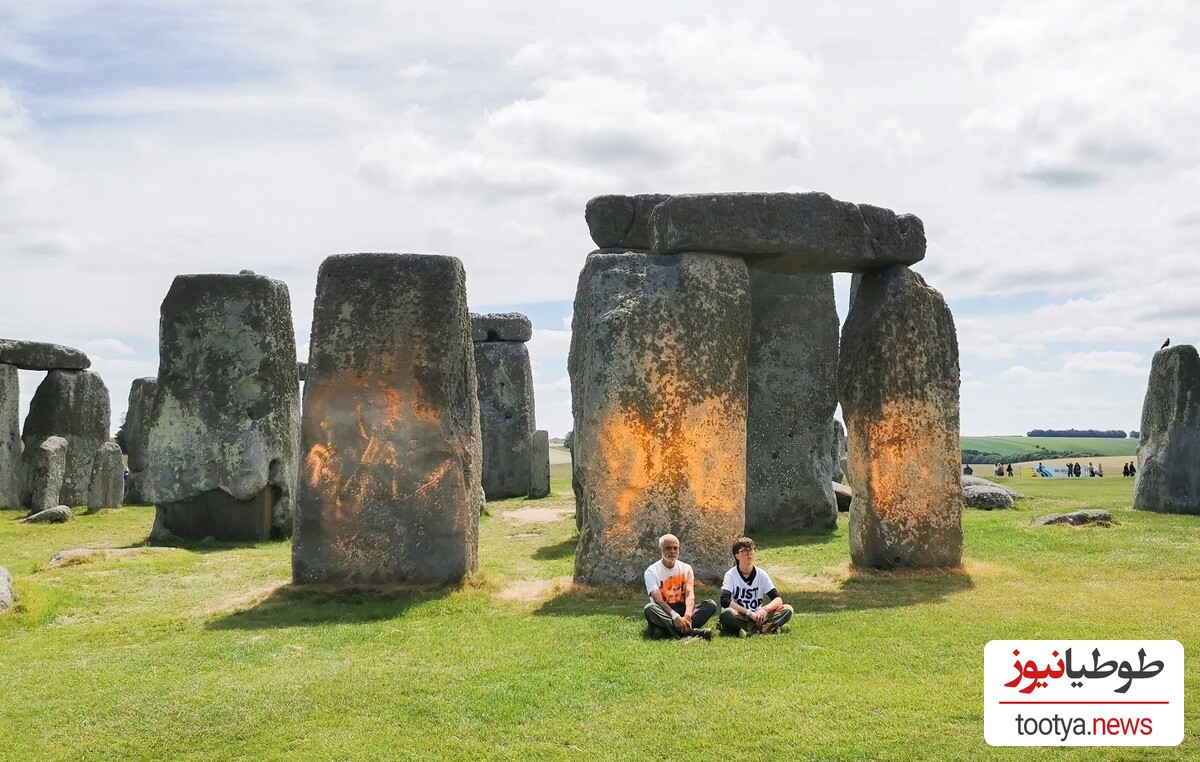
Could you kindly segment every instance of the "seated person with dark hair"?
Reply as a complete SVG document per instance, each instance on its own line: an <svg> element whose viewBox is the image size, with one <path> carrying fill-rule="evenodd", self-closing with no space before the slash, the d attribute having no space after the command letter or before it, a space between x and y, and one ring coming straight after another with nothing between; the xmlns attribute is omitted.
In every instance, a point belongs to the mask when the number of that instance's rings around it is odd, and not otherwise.
<svg viewBox="0 0 1200 762"><path fill-rule="evenodd" d="M734 543L732 550L736 563L725 575L721 592L721 611L719 619L721 630L727 634L742 636L754 633L778 633L794 614L793 608L783 602L767 573L754 565L756 550L754 540L743 536Z"/></svg>

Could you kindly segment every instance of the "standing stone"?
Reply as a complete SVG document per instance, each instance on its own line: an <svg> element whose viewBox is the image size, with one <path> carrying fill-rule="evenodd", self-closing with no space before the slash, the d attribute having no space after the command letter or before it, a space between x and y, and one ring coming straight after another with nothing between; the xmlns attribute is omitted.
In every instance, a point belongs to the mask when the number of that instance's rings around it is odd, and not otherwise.
<svg viewBox="0 0 1200 762"><path fill-rule="evenodd" d="M145 498L157 505L156 535L164 529L180 537L199 539L211 536L220 540L258 540L290 533L298 468L299 388L289 294L285 283L246 271L240 274L177 275L161 306L159 366L155 398L150 417L146 461Z"/></svg>
<svg viewBox="0 0 1200 762"><path fill-rule="evenodd" d="M484 335L488 340L474 340L474 354L478 392L482 449L482 481L487 500L529 495L530 490L530 472L535 421L533 382L528 352L523 341L529 337L529 330L504 332L488 329L489 319L510 317L485 315L472 318L473 336ZM505 340L494 338L503 335L525 336L525 339ZM528 319L520 316L528 327Z"/></svg>
<svg viewBox="0 0 1200 762"><path fill-rule="evenodd" d="M958 348L953 318L942 296L908 268L899 264L866 272L858 286L854 304L843 328L838 376L840 400L848 432L848 465L853 497L849 525L851 560L856 567L878 569L952 567L961 563L963 535L961 521L963 495L959 477L959 381Z"/></svg>
<svg viewBox="0 0 1200 762"><path fill-rule="evenodd" d="M31 446L51 436L61 437L67 440L66 462L61 493L55 497L53 505L81 506L87 504L93 458L100 445L109 439L111 423L109 392L99 375L91 371L73 371L51 370L38 387L31 401L23 429L23 439L27 453Z"/></svg>
<svg viewBox="0 0 1200 762"><path fill-rule="evenodd" d="M1200 359L1194 346L1183 344L1159 350L1153 357L1141 418L1140 437L1137 448L1138 466L1133 504L1133 509L1169 513L1200 514Z"/></svg>
<svg viewBox="0 0 1200 762"><path fill-rule="evenodd" d="M0 567L0 615L11 609L15 599L11 575L5 567Z"/></svg>
<svg viewBox="0 0 1200 762"><path fill-rule="evenodd" d="M20 424L19 413L19 377L18 370L14 365L0 364L0 508L20 508L22 476Z"/></svg>
<svg viewBox="0 0 1200 762"><path fill-rule="evenodd" d="M832 487L834 469L831 419L837 404L836 383L839 321L836 310L832 275L802 276L781 275L750 270L751 317L747 369L748 374L746 531L803 529L811 527L832 528L837 524L837 503Z"/></svg>
<svg viewBox="0 0 1200 762"><path fill-rule="evenodd" d="M530 485L529 498L536 499L550 496L549 440L548 432L543 430L536 430L532 438L532 448L530 464Z"/></svg>
<svg viewBox="0 0 1200 762"><path fill-rule="evenodd" d="M644 569L659 557L657 538L669 532L680 537L683 556L700 578L717 579L730 565L729 546L745 529L747 379L746 360L750 319L749 276L740 259L697 253L662 256L640 253L594 252L587 258L576 293L569 365L574 413L573 476L581 529L574 578L586 584L626 584L641 581Z"/></svg>
<svg viewBox="0 0 1200 762"><path fill-rule="evenodd" d="M106 508L116 508L121 506L124 496L124 463L120 447L114 442L106 442L99 447L94 457L87 505L90 511Z"/></svg>
<svg viewBox="0 0 1200 762"><path fill-rule="evenodd" d="M846 476L845 471L845 464L847 453L846 433L843 424L838 419L834 418L830 421L831 431L831 440L833 447L832 456L834 465L833 482L843 482Z"/></svg>
<svg viewBox="0 0 1200 762"><path fill-rule="evenodd" d="M438 585L458 582L476 568L478 518L483 506L478 399L463 267L455 257L408 254L350 254L327 257L319 270L304 401L302 436L303 467L292 560L293 578L297 584Z"/></svg>
<svg viewBox="0 0 1200 762"><path fill-rule="evenodd" d="M127 505L137 505L149 502L146 493L146 481L150 477L148 452L149 442L149 426L157 389L157 379L153 377L134 379L131 386L124 428L126 436L127 454L129 475L125 481L125 489L123 503Z"/></svg>
<svg viewBox="0 0 1200 762"><path fill-rule="evenodd" d="M59 505L58 497L62 489L67 462L68 442L64 437L50 436L38 443L28 444L25 453L26 483L30 492L27 502L33 514L54 508Z"/></svg>

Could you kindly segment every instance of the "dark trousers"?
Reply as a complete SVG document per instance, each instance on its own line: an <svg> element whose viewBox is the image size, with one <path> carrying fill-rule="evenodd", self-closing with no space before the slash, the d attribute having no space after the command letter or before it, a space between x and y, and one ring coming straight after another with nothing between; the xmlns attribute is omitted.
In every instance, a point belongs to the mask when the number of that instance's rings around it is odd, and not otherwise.
<svg viewBox="0 0 1200 762"><path fill-rule="evenodd" d="M675 628L673 619L657 604L652 601L644 607L644 616L651 626L665 631L670 634L675 635L681 634ZM696 605L693 612L692 623L692 628L701 628L718 610L717 604L711 600L704 600ZM682 616L686 611L686 606L682 603L670 604L671 609Z"/></svg>

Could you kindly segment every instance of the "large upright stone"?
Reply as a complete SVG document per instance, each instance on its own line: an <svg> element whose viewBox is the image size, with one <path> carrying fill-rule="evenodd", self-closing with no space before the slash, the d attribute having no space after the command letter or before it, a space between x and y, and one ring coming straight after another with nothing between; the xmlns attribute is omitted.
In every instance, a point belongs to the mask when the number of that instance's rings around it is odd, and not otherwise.
<svg viewBox="0 0 1200 762"><path fill-rule="evenodd" d="M161 306L159 367L155 400L150 414L144 497L158 506L156 526L184 538L213 537L220 540L258 540L291 532L298 464L299 390L290 299L285 283L246 271L240 274L177 275Z"/></svg>
<svg viewBox="0 0 1200 762"><path fill-rule="evenodd" d="M50 436L39 442L27 444L25 452L25 482L29 491L29 496L26 502L34 514L59 506L58 497L62 489L69 446L68 442L64 437Z"/></svg>
<svg viewBox="0 0 1200 762"><path fill-rule="evenodd" d="M595 252L589 256L581 274L575 300L569 367L572 388L574 480L580 533L574 579L587 584L625 584L641 581L645 567L658 558L658 537L671 532L681 539L683 557L702 578L718 578L730 565L729 546L745 529L747 377L746 358L750 318L749 277L744 263L738 259L706 254L659 256L643 253Z"/></svg>
<svg viewBox="0 0 1200 762"><path fill-rule="evenodd" d="M620 195L611 194L594 197L588 201L585 210L585 219L592 239L600 248L621 248L627 250L649 250L652 245L650 225L650 214L656 205L670 197L664 194Z"/></svg>
<svg viewBox="0 0 1200 762"><path fill-rule="evenodd" d="M94 457L87 505L90 511L105 508L116 508L122 505L124 494L124 473L125 467L120 447L114 442L105 442L98 449Z"/></svg>
<svg viewBox="0 0 1200 762"><path fill-rule="evenodd" d="M67 440L66 462L62 488L55 505L81 506L87 503L93 458L100 445L109 439L111 424L109 392L99 375L91 371L74 371L52 370L44 378L31 400L22 435L26 450L48 437L58 436Z"/></svg>
<svg viewBox="0 0 1200 762"><path fill-rule="evenodd" d="M146 491L146 481L150 477L148 449L149 445L149 428L157 387L157 378L153 377L137 378L132 383L129 396L124 428L126 436L126 440L129 475L125 482L124 503L130 505L142 504L148 502Z"/></svg>
<svg viewBox="0 0 1200 762"><path fill-rule="evenodd" d="M12 365L24 370L40 371L63 370L87 370L90 366L90 359L80 350L56 344L8 339L0 339L0 364Z"/></svg>
<svg viewBox="0 0 1200 762"><path fill-rule="evenodd" d="M832 275L802 276L781 275L750 270L751 318L747 366L749 397L747 420L746 531L802 529L812 527L830 528L836 525L837 506L832 484L834 471L832 433L829 423L837 404L836 387L839 323L835 305Z"/></svg>
<svg viewBox="0 0 1200 762"><path fill-rule="evenodd" d="M482 483L487 500L527 495L530 491L530 468L535 420L533 384L529 355L524 343L508 340L475 340L474 354L479 402L480 425L482 445ZM494 316L485 315L472 318L474 336L479 336L478 326ZM485 330L483 334L487 336L496 334Z"/></svg>
<svg viewBox="0 0 1200 762"><path fill-rule="evenodd" d="M879 569L953 567L961 562L963 536L961 522L963 494L959 478L959 381L958 348L953 318L942 296L908 267L897 265L866 272L858 286L854 304L843 328L838 376L840 400L848 432L848 467L853 496L849 525L851 560L856 567Z"/></svg>
<svg viewBox="0 0 1200 762"><path fill-rule="evenodd" d="M437 585L457 582L476 568L478 518L483 506L478 401L463 265L457 258L411 254L353 254L332 256L322 263L318 277L304 403L301 489L293 547L293 580L298 584Z"/></svg>
<svg viewBox="0 0 1200 762"><path fill-rule="evenodd" d="M0 363L0 508L16 508L20 506L22 477L20 424L19 413L19 375L16 366Z"/></svg>
<svg viewBox="0 0 1200 762"><path fill-rule="evenodd" d="M653 208L650 218L654 252L708 251L740 256L757 269L794 274L817 274L843 271L854 272L891 264L913 264L924 258L926 244L922 220L912 215L898 215L887 209L835 200L825 193L719 193L670 196Z"/></svg>
<svg viewBox="0 0 1200 762"><path fill-rule="evenodd" d="M1159 350L1153 357L1141 418L1140 437L1137 450L1138 464L1133 504L1133 509L1169 513L1200 514L1200 359L1194 346L1183 344Z"/></svg>
<svg viewBox="0 0 1200 762"><path fill-rule="evenodd" d="M846 432L842 422L835 418L831 418L830 423L831 432L832 456L834 465L833 476L833 482L842 482L845 478L845 463L847 455L847 445Z"/></svg>
<svg viewBox="0 0 1200 762"><path fill-rule="evenodd" d="M530 464L530 489L527 497L534 499L550 496L549 440L547 431L537 430L533 434Z"/></svg>

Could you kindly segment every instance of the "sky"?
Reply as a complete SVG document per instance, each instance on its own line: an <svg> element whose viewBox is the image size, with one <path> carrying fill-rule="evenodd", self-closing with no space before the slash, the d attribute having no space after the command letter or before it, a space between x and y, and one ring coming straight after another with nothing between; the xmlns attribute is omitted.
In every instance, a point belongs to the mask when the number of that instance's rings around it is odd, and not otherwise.
<svg viewBox="0 0 1200 762"><path fill-rule="evenodd" d="M325 256L361 250L457 255L466 265L469 307L476 312L518 310L531 316L537 426L559 437L571 428L567 357L575 282L592 245L582 213L588 198L606 193L816 190L922 217L928 240L927 257L914 268L945 296L955 317L961 350L963 435L1014 435L1035 428L1137 429L1152 355L1167 336L1177 345L1200 338L1200 3L1127 1L762 3L347 2L104 2L43 0L0 4L0 337L63 343L86 351L111 390L114 430L124 414L131 380L156 374L159 306L176 274L253 270L288 283L300 356L306 357L317 268ZM22 416L42 374L20 372ZM837 276L838 305L845 318L849 277Z"/></svg>

